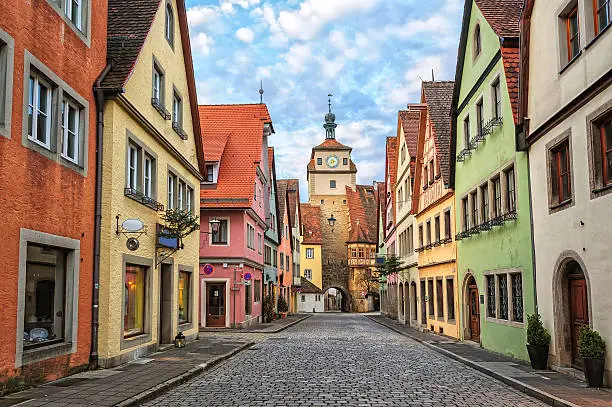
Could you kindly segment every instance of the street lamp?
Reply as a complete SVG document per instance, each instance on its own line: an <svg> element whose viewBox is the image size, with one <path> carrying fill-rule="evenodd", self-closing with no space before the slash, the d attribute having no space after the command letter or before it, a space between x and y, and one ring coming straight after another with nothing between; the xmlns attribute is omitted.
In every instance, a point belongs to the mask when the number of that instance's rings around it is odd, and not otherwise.
<svg viewBox="0 0 612 407"><path fill-rule="evenodd" d="M221 222L216 217L209 221L209 223L211 227L212 233L209 232L209 234L217 234L219 231L220 224Z"/></svg>
<svg viewBox="0 0 612 407"><path fill-rule="evenodd" d="M336 220L333 215L333 212L327 220L331 228L332 228L332 232L335 225Z"/></svg>

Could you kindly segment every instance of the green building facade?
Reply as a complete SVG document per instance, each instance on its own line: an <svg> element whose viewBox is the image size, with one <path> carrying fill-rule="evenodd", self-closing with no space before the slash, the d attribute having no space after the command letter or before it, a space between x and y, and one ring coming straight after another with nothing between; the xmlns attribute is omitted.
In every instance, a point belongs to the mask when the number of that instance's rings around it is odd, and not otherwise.
<svg viewBox="0 0 612 407"><path fill-rule="evenodd" d="M456 82L453 99L451 156L456 157L451 169L451 182L455 190L457 241L457 265L461 322L460 337L478 342L485 348L521 359L528 359L526 348L526 315L534 312L535 305L528 163L527 153L523 151L515 123L518 103L519 32L520 0L505 0L505 7L491 6L489 0L466 0L456 74Z"/></svg>

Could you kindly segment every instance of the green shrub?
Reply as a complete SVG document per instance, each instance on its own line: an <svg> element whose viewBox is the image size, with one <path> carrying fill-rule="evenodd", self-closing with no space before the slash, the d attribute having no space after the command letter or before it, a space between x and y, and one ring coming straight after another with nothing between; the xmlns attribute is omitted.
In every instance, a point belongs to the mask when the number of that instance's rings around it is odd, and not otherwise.
<svg viewBox="0 0 612 407"><path fill-rule="evenodd" d="M605 342L597 331L592 330L590 326L583 326L580 332L579 343L579 348L580 356L584 358L600 358L604 357L605 353Z"/></svg>
<svg viewBox="0 0 612 407"><path fill-rule="evenodd" d="M273 295L267 295L264 300L263 306L263 310L265 322L269 322L273 320L274 318L274 300L272 296Z"/></svg>
<svg viewBox="0 0 612 407"><path fill-rule="evenodd" d="M551 337L548 331L543 325L540 314L535 313L537 314L527 315L527 343L531 345L542 346L550 345Z"/></svg>
<svg viewBox="0 0 612 407"><path fill-rule="evenodd" d="M278 304L278 312L280 313L284 313L288 312L288 305L284 297L283 296L279 296L277 306Z"/></svg>

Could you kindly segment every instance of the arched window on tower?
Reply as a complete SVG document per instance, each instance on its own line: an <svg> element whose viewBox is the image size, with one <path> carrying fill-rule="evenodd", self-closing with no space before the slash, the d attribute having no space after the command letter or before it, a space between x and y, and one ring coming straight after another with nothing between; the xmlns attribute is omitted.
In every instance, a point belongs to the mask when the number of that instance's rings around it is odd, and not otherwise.
<svg viewBox="0 0 612 407"><path fill-rule="evenodd" d="M166 6L165 30L165 37L172 47L174 46L174 19L173 14L172 7L170 3L169 2Z"/></svg>

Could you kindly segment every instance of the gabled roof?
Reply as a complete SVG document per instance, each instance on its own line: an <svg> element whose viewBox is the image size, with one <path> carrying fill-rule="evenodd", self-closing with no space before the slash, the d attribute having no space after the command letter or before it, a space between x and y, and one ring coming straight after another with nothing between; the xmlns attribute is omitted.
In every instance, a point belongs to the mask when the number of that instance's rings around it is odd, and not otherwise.
<svg viewBox="0 0 612 407"><path fill-rule="evenodd" d="M219 144L219 139L226 139L226 144L220 159L218 181L215 186L208 188L201 188L202 208L224 207L233 208L247 208L252 206L257 167L261 161L262 145L265 125L272 122L266 104L245 104L243 105L203 105L199 107L199 116L202 128L204 150L208 150L209 144Z"/></svg>
<svg viewBox="0 0 612 407"><path fill-rule="evenodd" d="M211 138L211 139L206 141L206 162L216 162L220 161L220 159L226 146L229 135L225 134L218 137Z"/></svg>
<svg viewBox="0 0 612 407"><path fill-rule="evenodd" d="M277 188L278 204L278 211L279 215L278 217L281 222L283 222L284 216L285 211L287 207L287 191L288 185L287 180L277 180L276 184Z"/></svg>
<svg viewBox="0 0 612 407"><path fill-rule="evenodd" d="M408 110L404 111L399 111L398 117L403 129L407 147L409 155L413 160L416 156L417 150L418 128L418 122L420 115L418 111L411 111Z"/></svg>
<svg viewBox="0 0 612 407"><path fill-rule="evenodd" d="M312 148L311 159L315 158L314 157L314 152L317 150L343 150L352 151L352 148L342 144L339 142L334 138L335 139L327 139L322 143Z"/></svg>
<svg viewBox="0 0 612 407"><path fill-rule="evenodd" d="M478 7L487 21L494 31L500 37L519 37L519 21L521 16L524 0L475 0Z"/></svg>
<svg viewBox="0 0 612 407"><path fill-rule="evenodd" d="M386 171L385 175L386 179L390 179L391 185L394 186L396 182L397 172L397 145L398 141L397 137L387 137L386 142Z"/></svg>
<svg viewBox="0 0 612 407"><path fill-rule="evenodd" d="M469 34L471 13L473 4L477 6L495 33L501 39L500 53L495 56L503 59L506 79L515 123L518 123L518 101L519 60L518 56L520 31L520 20L525 0L465 0L455 77L456 82L452 102L452 129L450 154L454 157L456 153L457 118L458 112L456 111L461 103L459 99L462 83L462 75L465 62L465 56ZM453 159L450 166L450 186L454 188L455 176L455 160Z"/></svg>
<svg viewBox="0 0 612 407"><path fill-rule="evenodd" d="M451 147L451 113L454 85L454 81L438 81L434 82L422 82L422 102L427 104L427 109L432 126L432 130L441 174L445 185L449 185L450 181L450 164L451 159L450 155Z"/></svg>
<svg viewBox="0 0 612 407"><path fill-rule="evenodd" d="M309 204L300 204L300 210L302 214L301 222L303 230L303 244L318 245L323 245L323 240L321 222L321 212L319 206L313 206Z"/></svg>
<svg viewBox="0 0 612 407"><path fill-rule="evenodd" d="M291 227L295 227L298 223L298 219L300 218L300 211L299 204L300 200L299 193L299 179L287 179L287 193L289 204L289 214Z"/></svg>
<svg viewBox="0 0 612 407"><path fill-rule="evenodd" d="M107 43L107 59L111 67L99 86L110 94L123 93L127 82L134 68L149 33L157 12L160 8L161 0L108 0ZM202 148L202 138L198 113L197 97L187 18L185 0L176 0L176 11L185 68L192 121L193 131L199 170L202 176L206 173L204 152Z"/></svg>
<svg viewBox="0 0 612 407"><path fill-rule="evenodd" d="M350 186L346 186L347 201L349 209L350 228L349 237L346 243L362 243L377 244L377 228L376 207L377 203L373 186L357 185L354 191Z"/></svg>
<svg viewBox="0 0 612 407"><path fill-rule="evenodd" d="M130 1L120 0L108 0L107 55L107 59L113 61L113 67L101 83L104 88L111 88L120 89L124 88L127 81L134 68L141 50L148 35L160 5L160 0L134 0Z"/></svg>
<svg viewBox="0 0 612 407"><path fill-rule="evenodd" d="M301 277L300 293L303 294L323 294L323 291L319 288L313 283L309 280L303 277Z"/></svg>

